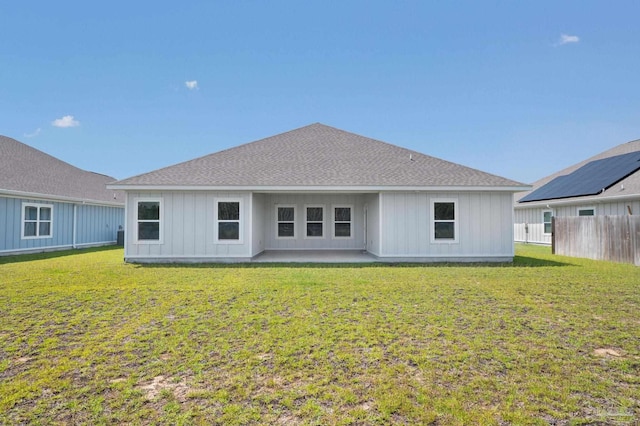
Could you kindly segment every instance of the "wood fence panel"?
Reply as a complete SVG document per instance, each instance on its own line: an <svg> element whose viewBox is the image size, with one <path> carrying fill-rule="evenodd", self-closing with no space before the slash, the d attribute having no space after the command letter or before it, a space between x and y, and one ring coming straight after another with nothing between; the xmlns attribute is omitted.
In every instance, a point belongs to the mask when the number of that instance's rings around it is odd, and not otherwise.
<svg viewBox="0 0 640 426"><path fill-rule="evenodd" d="M640 216L593 216L589 217L555 217L553 229L553 247L556 254L574 257L578 257L634 264L640 267Z"/></svg>

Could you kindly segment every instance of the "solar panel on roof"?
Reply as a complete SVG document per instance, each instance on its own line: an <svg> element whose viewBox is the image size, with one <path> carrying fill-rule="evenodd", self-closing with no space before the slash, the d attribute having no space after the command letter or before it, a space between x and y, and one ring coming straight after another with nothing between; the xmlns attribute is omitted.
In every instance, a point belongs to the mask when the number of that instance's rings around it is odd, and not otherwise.
<svg viewBox="0 0 640 426"><path fill-rule="evenodd" d="M608 188L640 169L640 151L638 151L593 161L586 164L568 175L560 176L554 179L522 198L518 202L526 202L595 195Z"/></svg>

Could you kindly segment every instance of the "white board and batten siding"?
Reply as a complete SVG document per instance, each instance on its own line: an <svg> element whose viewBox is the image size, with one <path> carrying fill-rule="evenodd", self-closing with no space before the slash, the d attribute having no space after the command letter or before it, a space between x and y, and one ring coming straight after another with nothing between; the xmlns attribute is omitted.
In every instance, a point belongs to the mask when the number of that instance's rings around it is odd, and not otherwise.
<svg viewBox="0 0 640 426"><path fill-rule="evenodd" d="M127 192L128 220L126 226L125 259L132 262L193 261L246 261L266 250L366 250L384 261L511 261L514 255L513 236L513 211L511 194L503 192L469 192L431 193L407 192L310 194L194 191ZM241 240L231 244L215 241L215 212L217 200L241 200ZM161 241L136 242L136 202L146 200L161 200ZM456 202L457 239L453 242L433 241L432 206L434 200ZM277 235L277 206L291 207L295 209L294 238L282 238ZM324 207L323 232L322 237L307 237L305 215L308 206ZM334 237L334 207L351 207L351 237Z"/></svg>
<svg viewBox="0 0 640 426"><path fill-rule="evenodd" d="M524 242L538 244L551 244L551 233L545 233L545 227L543 221L543 216L545 211L553 211L545 207L537 207L539 208L516 209L514 212L514 240L517 242Z"/></svg>
<svg viewBox="0 0 640 426"><path fill-rule="evenodd" d="M347 250L364 249L364 217L363 208L365 198L364 194L264 194L265 200L261 216L254 217L254 222L262 222L264 227L265 250ZM333 207L346 206L351 207L351 237L333 237ZM295 216L294 225L295 229L293 238L277 238L277 206L294 207ZM305 214L307 207L324 207L323 224L323 236L310 238L306 236Z"/></svg>
<svg viewBox="0 0 640 426"><path fill-rule="evenodd" d="M366 227L366 250L372 254L379 257L381 252L380 245L380 194L365 194L365 203L364 207L366 214L366 218L367 222Z"/></svg>
<svg viewBox="0 0 640 426"><path fill-rule="evenodd" d="M250 192L176 191L152 191L138 192L132 191L127 193L126 207L128 212L125 233L125 260L137 262L170 261L203 261L209 258L226 259L250 259L252 255L250 218L252 198ZM240 241L229 243L216 243L214 230L216 226L215 214L217 200L222 201L240 201ZM161 217L160 221L161 241L137 241L137 226L135 214L137 201L160 200L161 206Z"/></svg>
<svg viewBox="0 0 640 426"><path fill-rule="evenodd" d="M513 234L512 230L513 216L512 194L507 192L450 192L444 193L394 192L380 193L379 205L379 243L381 259L394 259L404 261L511 261L514 255ZM457 205L457 238L455 242L445 241L435 241L432 237L432 205L434 201L455 201Z"/></svg>

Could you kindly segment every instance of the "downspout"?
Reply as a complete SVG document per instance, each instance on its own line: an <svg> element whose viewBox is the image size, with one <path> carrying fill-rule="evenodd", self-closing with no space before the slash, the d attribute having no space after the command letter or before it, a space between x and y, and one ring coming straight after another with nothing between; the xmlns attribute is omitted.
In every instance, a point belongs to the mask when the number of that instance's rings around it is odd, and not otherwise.
<svg viewBox="0 0 640 426"><path fill-rule="evenodd" d="M76 244L77 238L77 204L73 204L73 214L72 235L72 246L75 250L77 248Z"/></svg>

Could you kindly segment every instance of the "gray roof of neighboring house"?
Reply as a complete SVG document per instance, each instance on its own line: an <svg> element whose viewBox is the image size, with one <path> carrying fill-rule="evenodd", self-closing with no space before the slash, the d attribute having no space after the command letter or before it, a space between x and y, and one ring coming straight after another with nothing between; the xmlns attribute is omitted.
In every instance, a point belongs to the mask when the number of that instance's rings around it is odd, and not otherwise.
<svg viewBox="0 0 640 426"><path fill-rule="evenodd" d="M294 130L182 163L116 182L115 186L174 186L257 187L405 187L450 186L523 188L524 184L386 143L317 123Z"/></svg>
<svg viewBox="0 0 640 426"><path fill-rule="evenodd" d="M541 179L532 184L533 188L529 191L517 193L514 196L515 204L520 207L545 205L555 202L582 204L605 198L627 196L636 196L640 199L640 170L628 176L604 191L596 195L566 198L562 199L537 201L518 203L520 199L556 178L562 176L569 174L590 162L597 160L634 152L640 153L640 139L621 144L608 150L587 159Z"/></svg>
<svg viewBox="0 0 640 426"><path fill-rule="evenodd" d="M82 170L18 141L8 137L0 136L0 193L24 193L31 194L35 197L44 195L54 199L64 199L111 204L124 204L124 193L107 189L106 184L115 181L112 177Z"/></svg>

